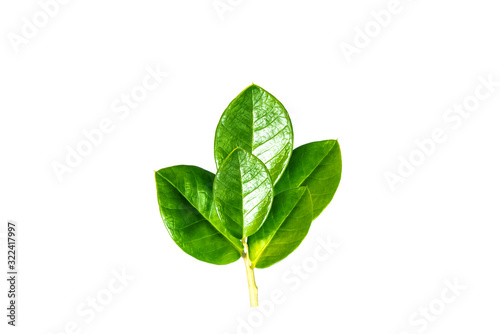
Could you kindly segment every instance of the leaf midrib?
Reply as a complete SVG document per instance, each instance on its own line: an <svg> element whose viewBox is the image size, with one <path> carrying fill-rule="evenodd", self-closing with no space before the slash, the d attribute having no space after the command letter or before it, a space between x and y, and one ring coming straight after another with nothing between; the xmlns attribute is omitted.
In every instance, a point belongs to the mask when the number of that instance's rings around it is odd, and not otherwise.
<svg viewBox="0 0 500 334"><path fill-rule="evenodd" d="M335 141L334 145L330 148L318 163L318 164L314 166L311 173L307 174L307 176L300 181L296 187L300 187L311 175L321 164L326 158L338 143L336 140ZM292 154L293 156L293 153Z"/></svg>
<svg viewBox="0 0 500 334"><path fill-rule="evenodd" d="M274 238L277 232L278 232L282 225L292 212L295 208L304 195L306 189L304 189L301 195L290 211L288 212L282 222L280 223L278 227L274 232L269 240L258 254L258 255L253 262L252 265L256 265L261 257L263 253Z"/></svg>
<svg viewBox="0 0 500 334"><path fill-rule="evenodd" d="M232 244L239 253L242 249L239 248L237 244L236 244L230 239L212 223L210 219L205 216L185 195L179 188L175 185L166 177L157 171L156 174L160 175L160 176L168 182L172 187L176 189L191 206L200 213L200 214L205 220L209 222L211 226L212 226ZM212 212L212 208L211 207L210 212Z"/></svg>

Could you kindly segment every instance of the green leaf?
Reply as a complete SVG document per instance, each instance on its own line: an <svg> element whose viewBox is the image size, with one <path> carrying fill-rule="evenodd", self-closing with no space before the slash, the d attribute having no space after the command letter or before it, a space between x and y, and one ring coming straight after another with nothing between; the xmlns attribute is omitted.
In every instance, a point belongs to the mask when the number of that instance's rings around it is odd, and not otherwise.
<svg viewBox="0 0 500 334"><path fill-rule="evenodd" d="M249 255L252 265L257 268L266 268L284 259L296 249L304 239L308 232L313 219L313 206L310 192L305 186L300 188L287 190L275 196L272 208L268 217L262 226L255 234L248 238Z"/></svg>
<svg viewBox="0 0 500 334"><path fill-rule="evenodd" d="M331 201L338 187L341 177L342 164L340 148L337 140L327 140L305 144L297 148L293 152L292 157L281 179L275 186L274 190L276 194L286 190L303 186L307 186L311 194L313 205L313 219L315 219L327 206Z"/></svg>
<svg viewBox="0 0 500 334"><path fill-rule="evenodd" d="M233 100L226 109L222 116L216 129L215 142L215 160L218 169L226 158L235 148L240 147L253 154L263 162L269 170L274 185L281 176L291 156L293 148L293 130L289 116L283 105L272 95L257 85L251 85Z"/></svg>
<svg viewBox="0 0 500 334"><path fill-rule="evenodd" d="M202 261L220 265L232 263L242 256L243 245L239 240L231 236L221 223L217 215L213 199L213 188L214 174L195 166L180 165L162 169L155 172L158 200L161 215L165 225L171 236L178 246L188 254Z"/></svg>
<svg viewBox="0 0 500 334"><path fill-rule="evenodd" d="M217 211L222 222L232 235L239 239L245 238L253 234L259 229L269 213L272 204L273 196L273 187L269 172L264 164L257 158L250 153L238 147L229 155L217 172L214 182L214 198Z"/></svg>

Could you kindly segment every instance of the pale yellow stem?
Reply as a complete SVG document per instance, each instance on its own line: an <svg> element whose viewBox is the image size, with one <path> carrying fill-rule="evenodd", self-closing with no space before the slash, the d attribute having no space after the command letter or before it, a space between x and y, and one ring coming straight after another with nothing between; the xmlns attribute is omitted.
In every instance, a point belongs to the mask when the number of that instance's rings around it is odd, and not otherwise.
<svg viewBox="0 0 500 334"><path fill-rule="evenodd" d="M255 282L254 268L251 264L249 257L248 250L248 246L245 239L241 239L244 247L244 251L242 255L245 265L248 283L249 292L250 300L250 307L254 307L258 306L258 289Z"/></svg>

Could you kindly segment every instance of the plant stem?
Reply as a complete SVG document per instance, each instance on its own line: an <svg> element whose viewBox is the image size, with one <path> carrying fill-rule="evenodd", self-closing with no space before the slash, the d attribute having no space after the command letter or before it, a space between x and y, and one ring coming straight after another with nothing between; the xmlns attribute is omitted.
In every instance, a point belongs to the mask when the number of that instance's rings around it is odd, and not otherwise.
<svg viewBox="0 0 500 334"><path fill-rule="evenodd" d="M242 255L245 265L248 283L249 292L250 300L250 307L254 307L258 306L258 289L255 282L254 268L251 264L249 257L248 246L245 239L241 239L244 247L244 251Z"/></svg>

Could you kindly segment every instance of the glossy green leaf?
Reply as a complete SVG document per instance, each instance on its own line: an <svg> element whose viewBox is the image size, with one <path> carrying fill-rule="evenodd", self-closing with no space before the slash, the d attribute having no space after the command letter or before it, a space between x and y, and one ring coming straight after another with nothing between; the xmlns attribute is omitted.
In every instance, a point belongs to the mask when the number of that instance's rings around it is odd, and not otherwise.
<svg viewBox="0 0 500 334"><path fill-rule="evenodd" d="M306 236L308 232L313 219L313 207L311 195L307 187L301 187L299 188L287 190L275 196L272 208L268 217L262 226L255 234L248 238L249 255L252 265L257 268L266 268L284 259L296 249Z"/></svg>
<svg viewBox="0 0 500 334"><path fill-rule="evenodd" d="M286 190L303 186L307 186L311 194L313 205L313 218L315 219L327 206L331 201L338 187L341 177L342 164L340 148L337 140L326 140L306 144L297 148L293 152L292 157L280 181L276 184L274 189L276 194Z"/></svg>
<svg viewBox="0 0 500 334"><path fill-rule="evenodd" d="M232 235L239 239L245 238L253 234L259 229L269 213L272 204L273 196L273 187L271 178L266 167L259 159L243 149L237 148L228 156L219 169L214 180L214 198L216 209L223 224Z"/></svg>
<svg viewBox="0 0 500 334"><path fill-rule="evenodd" d="M226 158L235 148L240 147L253 154L263 162L269 170L274 185L282 174L291 156L293 148L293 130L289 116L283 105L272 95L257 85L251 85L236 97L229 105L223 114L216 129L215 142L215 160L218 169Z"/></svg>
<svg viewBox="0 0 500 334"><path fill-rule="evenodd" d="M158 201L161 215L165 225L171 236L178 246L188 254L202 261L220 265L232 263L241 257L243 246L239 240L231 236L221 223L216 212L213 197L213 188L214 174L195 166L180 165L162 169L155 173Z"/></svg>

